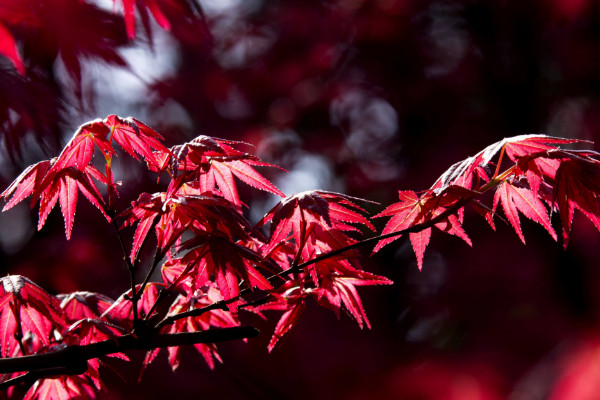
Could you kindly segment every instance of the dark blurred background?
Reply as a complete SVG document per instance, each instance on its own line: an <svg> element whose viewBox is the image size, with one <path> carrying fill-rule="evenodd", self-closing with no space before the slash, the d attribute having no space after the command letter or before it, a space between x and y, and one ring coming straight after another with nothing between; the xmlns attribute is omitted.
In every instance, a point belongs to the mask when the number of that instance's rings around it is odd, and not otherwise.
<svg viewBox="0 0 600 400"><path fill-rule="evenodd" d="M261 159L281 166L290 172L263 171L286 195L309 189L333 190L381 202L382 206L369 206L373 215L397 199L397 190L426 190L448 166L507 136L535 133L591 140L600 140L600 3L590 0L487 1L345 0L157 0L172 26L163 31L151 18L138 20L136 40L128 40L120 8L108 0L94 2L74 0L26 1L28 13L6 0L0 2L0 19L17 39L27 74L19 75L8 60L0 59L1 184L6 187L28 164L57 155L80 123L110 114L136 117L163 133L170 146L203 134L253 143ZM241 319L262 329L261 336L248 342L218 345L224 362L211 371L195 351L187 351L177 372L171 373L163 353L148 369L140 383L136 383L141 354L132 354L135 363L110 362L116 371L104 370L109 391L101 399L191 398L248 399L598 399L600 394L600 267L597 255L600 237L591 224L577 217L571 245L564 251L540 226L523 221L527 245L523 246L510 227L498 220L494 233L480 217L467 213L465 228L474 241L472 249L456 238L434 234L420 273L410 246L403 238L369 259L370 249L364 249L364 268L395 280L392 287L369 287L360 289L373 329L361 331L353 320L312 305L282 347L269 354L265 350L278 314L268 323L248 314ZM61 214L54 210L42 231L36 231L37 215L24 204L0 216L0 273L23 274L53 293L87 290L118 297L127 288L128 280L116 239L98 212L84 200L79 202L72 240L66 242ZM120 156L118 173L124 182L120 200L124 208L141 191L157 191L163 188L135 162ZM248 189L241 194L255 222L277 199Z"/></svg>

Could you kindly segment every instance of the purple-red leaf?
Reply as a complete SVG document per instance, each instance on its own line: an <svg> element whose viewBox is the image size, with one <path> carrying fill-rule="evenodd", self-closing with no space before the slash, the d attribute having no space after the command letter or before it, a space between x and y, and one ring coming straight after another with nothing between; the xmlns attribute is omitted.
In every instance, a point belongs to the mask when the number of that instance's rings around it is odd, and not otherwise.
<svg viewBox="0 0 600 400"><path fill-rule="evenodd" d="M556 182L553 195L553 207L558 207L562 224L563 234L563 244L566 249L569 240L574 212L575 208L581 211L600 231L600 210L598 206L598 202L600 198L600 162L592 159L570 159L572 160L563 160L556 174Z"/></svg>
<svg viewBox="0 0 600 400"><path fill-rule="evenodd" d="M519 217L519 211L528 218L542 225L555 240L557 240L556 234L550 223L547 210L542 201L529 189L517 187L506 181L497 188L494 199L494 212L499 202L501 202L505 215L515 230L522 242L526 243L521 229Z"/></svg>
<svg viewBox="0 0 600 400"><path fill-rule="evenodd" d="M2 357L11 357L18 346L16 334L23 336L27 333L34 335L43 345L48 346L55 330L61 332L66 326L66 319L58 301L30 280L20 275L10 275L0 279L0 348Z"/></svg>

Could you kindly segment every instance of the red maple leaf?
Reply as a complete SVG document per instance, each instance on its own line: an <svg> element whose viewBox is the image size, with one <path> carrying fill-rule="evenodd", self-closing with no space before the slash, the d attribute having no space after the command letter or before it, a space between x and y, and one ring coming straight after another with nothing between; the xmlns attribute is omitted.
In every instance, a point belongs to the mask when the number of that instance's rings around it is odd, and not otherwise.
<svg viewBox="0 0 600 400"><path fill-rule="evenodd" d="M90 163L96 147L100 149L103 154L114 154L111 144L106 140L110 130L101 119L98 119L85 123L78 128L53 165L51 171L59 171L69 167L74 167L80 171L84 171Z"/></svg>
<svg viewBox="0 0 600 400"><path fill-rule="evenodd" d="M38 225L38 230L42 229L47 217L58 201L59 202L65 223L65 230L66 238L70 240L75 215L78 196L79 191L110 221L108 214L105 209L105 205L104 201L90 177L93 173L89 170L95 170L94 174L100 174L93 166L89 165L83 173L73 166L61 170L57 172L50 171L46 176L36 191L39 193L40 203ZM36 197L35 191L32 197Z"/></svg>
<svg viewBox="0 0 600 400"><path fill-rule="evenodd" d="M546 208L538 197L538 192L542 184L549 185L554 184L554 177L562 162L560 158L569 159L578 155L570 151L557 150L557 145L580 142L576 140L548 137L544 135L524 135L504 139L487 147L475 155L453 165L443 174L430 189L419 196L414 191L400 191L400 202L391 205L374 217L391 216L382 233L386 235L420 225L438 216L458 202L471 201L476 211L486 218L493 229L493 213L500 199L510 222L522 241L524 241L518 217L518 212L539 223L556 239L556 235L550 224ZM445 232L459 236L469 244L472 244L461 226L465 207L459 207L454 214L434 226ZM410 232L409 237L417 258L419 269L422 269L423 255L431 236L431 228L427 227L416 232ZM493 211L474 199L483 192L498 185ZM507 178L512 180L524 174L529 188L516 186L508 183ZM514 164L499 177L499 173L504 154ZM400 237L401 235L380 240L374 250L378 251L384 246ZM496 155L495 172L489 172Z"/></svg>
<svg viewBox="0 0 600 400"><path fill-rule="evenodd" d="M437 196L433 191L427 191L420 197L413 191L399 191L399 197L400 201L389 206L380 213L373 218L391 216L382 233L383 235L407 229L413 226L424 223L438 216L457 201L462 196L473 196L473 192L459 187L449 186ZM431 228L429 227L416 232L409 233L409 237L416 256L419 270L422 269L424 252L430 240L431 234ZM471 241L462 228L460 219L454 215L450 215L443 220L435 224L436 228L446 233L458 236L471 246ZM377 252L384 246L401 237L403 235L380 240L372 252ZM450 195L445 198L445 194Z"/></svg>
<svg viewBox="0 0 600 400"><path fill-rule="evenodd" d="M212 328L223 328L239 326L239 321L230 313L223 310L211 310L199 316L180 319L165 329L168 333L191 332L195 332L208 330ZM193 296L179 296L169 310L168 316L174 315L195 308L201 308L222 300L223 299L219 291L212 283L203 288L194 292ZM222 362L215 344L198 343L194 345L195 349L201 354L210 368L214 369L214 361ZM168 348L169 358L168 356L169 363L174 371L179 365L182 348L179 346Z"/></svg>
<svg viewBox="0 0 600 400"><path fill-rule="evenodd" d="M563 231L563 244L566 249L569 240L574 212L575 209L579 210L593 223L596 228L600 230L600 210L598 204L600 197L600 162L589 157L579 157L562 161L556 173L556 183L554 189L552 204L559 210Z"/></svg>
<svg viewBox="0 0 600 400"><path fill-rule="evenodd" d="M57 378L37 380L34 384L24 396L24 400L54 400L77 399L95 399L98 389L90 379L84 375L77 375L75 376L62 376Z"/></svg>
<svg viewBox="0 0 600 400"><path fill-rule="evenodd" d="M473 189L473 184L478 178L487 182L490 179L486 170L490 165L495 156L499 155L496 167L498 168L504 154L515 163L524 158L528 158L531 163L530 168L552 178L559 163L547 158L537 157L544 152L555 150L557 145L581 142L580 140L557 138L544 135L522 135L504 139L488 146L475 155L453 165L445 171L431 188L440 191L451 185L456 185L469 189Z"/></svg>
<svg viewBox="0 0 600 400"><path fill-rule="evenodd" d="M261 255L250 249L234 242L229 238L216 234L205 232L196 232L196 236L182 245L182 250L190 250L181 260L187 267L188 273L194 275L195 288L199 288L213 279L225 301L236 298L240 292L240 279L244 280L250 288L255 287L266 290L271 289L272 285L267 280L253 265L265 263ZM239 300L228 303L229 310L235 314Z"/></svg>
<svg viewBox="0 0 600 400"><path fill-rule="evenodd" d="M235 149L230 145L246 143L225 140L204 136L200 136L189 142L170 149L175 156L171 157L160 156L162 159L156 167L149 165L150 169L154 171L170 170L173 177L179 170L190 176L184 180L198 182L200 192L219 192L228 200L241 208L241 203L234 177L255 188L262 190L284 197L283 193L252 167L261 166L277 167L270 164L262 162L255 156Z"/></svg>
<svg viewBox="0 0 600 400"><path fill-rule="evenodd" d="M348 236L343 231L357 231L358 229L350 224L362 224L373 230L373 225L360 213L365 211L353 202L365 200L337 193L322 191L308 191L286 197L265 215L258 225L261 226L271 221L269 245L263 251L267 255L293 236L297 252L304 250L310 252L328 250L344 247L356 241ZM326 246L318 249L305 246L311 243L315 246L326 243Z"/></svg>
<svg viewBox="0 0 600 400"><path fill-rule="evenodd" d="M355 286L386 285L392 284L392 281L384 277L357 270L347 270L345 274L339 274L321 275L321 279L320 286L313 291L312 295L317 297L317 302L321 305L333 310L339 318L340 311L343 306L356 321L361 329L365 324L370 330L371 326L363 307L362 303Z"/></svg>
<svg viewBox="0 0 600 400"><path fill-rule="evenodd" d="M30 280L20 275L10 275L0 279L0 348L2 357L12 357L19 345L19 338L23 338L27 332L31 334L45 346L49 346L55 331L61 332L66 326L67 321L58 301Z"/></svg>
<svg viewBox="0 0 600 400"><path fill-rule="evenodd" d="M265 304L255 307L257 311L266 310L271 310L284 311L276 325L273 335L268 345L268 351L271 352L277 345L282 343L282 339L296 326L302 314L306 308L306 299L309 294L304 288L303 282L301 281L288 281L271 293L274 297L273 300Z"/></svg>
<svg viewBox="0 0 600 400"><path fill-rule="evenodd" d="M6 211L27 197L32 195L31 206L40 200L38 230L42 228L48 215L58 201L65 221L65 232L67 239L70 239L79 191L110 220L106 211L104 201L91 177L106 185L112 184L107 178L90 163L96 147L107 157L115 153L110 144L105 138L109 130L100 119L81 125L58 157L38 163L26 169L1 195L7 202L2 211Z"/></svg>
<svg viewBox="0 0 600 400"><path fill-rule="evenodd" d="M133 302L131 301L132 293L131 289L119 297L100 317L111 322L118 326L130 329L133 327ZM140 318L146 318L153 307L159 296L160 290L166 287L163 283L151 282L146 285L142 294L137 303L137 310ZM137 285L136 290L140 290L142 285Z"/></svg>
<svg viewBox="0 0 600 400"><path fill-rule="evenodd" d="M127 217L123 224L125 226L137 224L130 256L133 261L143 242L155 222L155 229L160 250L166 249L175 243L182 233L188 229L204 231L216 230L231 237L248 238L248 232L253 230L250 224L242 214L228 201L220 197L214 197L209 192L199 196L199 191L186 184L171 193L167 192L151 194L145 193L141 194L138 200L132 203L132 207L120 214Z"/></svg>
<svg viewBox="0 0 600 400"><path fill-rule="evenodd" d="M97 319L112 305L114 301L106 296L96 293L81 291L56 296L60 301L60 306L63 310L68 321L72 323L82 319Z"/></svg>
<svg viewBox="0 0 600 400"><path fill-rule="evenodd" d="M131 117L125 118L121 118L115 115L110 115L102 122L107 126L110 131L110 141L114 140L129 154L137 160L139 160L137 154L141 155L149 165L159 165L160 159L158 157L162 154L169 154L169 150L162 144L164 138L150 127Z"/></svg>
<svg viewBox="0 0 600 400"><path fill-rule="evenodd" d="M532 190L522 187L518 187L506 180L497 187L495 195L493 209L495 213L499 201L501 202L505 215L515 230L522 242L525 243L525 239L521 230L519 215L519 211L528 218L542 225L555 240L557 240L556 234L550 223L550 221L546 207L538 197Z"/></svg>
<svg viewBox="0 0 600 400"><path fill-rule="evenodd" d="M32 165L31 165L24 170L0 195L7 203L1 211L7 211L26 198L36 192L41 192L41 184L48 171L55 160L45 160ZM32 208L38 198L33 196L31 203Z"/></svg>

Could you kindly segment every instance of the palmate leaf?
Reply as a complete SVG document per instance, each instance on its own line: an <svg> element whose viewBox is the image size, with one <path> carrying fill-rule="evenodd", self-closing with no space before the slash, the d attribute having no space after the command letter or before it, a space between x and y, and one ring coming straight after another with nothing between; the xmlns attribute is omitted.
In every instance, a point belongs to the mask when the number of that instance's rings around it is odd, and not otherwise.
<svg viewBox="0 0 600 400"><path fill-rule="evenodd" d="M108 128L110 132L110 139L115 141L129 154L138 161L138 155L142 156L149 165L158 165L159 161L158 157L162 154L169 154L169 150L162 144L164 138L154 130L137 120L131 117L121 118L115 115L109 115L103 122Z"/></svg>
<svg viewBox="0 0 600 400"><path fill-rule="evenodd" d="M75 214L79 190L110 222L110 218L105 210L105 205L104 201L90 177L89 169L96 169L91 165L87 167L85 172L80 171L74 167L69 167L56 172L50 171L44 180L40 185L39 192L40 204L38 224L38 231L42 228L49 214L58 201L59 202L65 223L65 230L66 238L70 240ZM44 187L44 182L48 183Z"/></svg>
<svg viewBox="0 0 600 400"><path fill-rule="evenodd" d="M159 249L163 250L173 245L183 232L187 230L196 230L207 231L216 230L230 237L235 237L244 239L249 237L249 233L252 229L251 225L232 203L220 197L215 197L208 193L200 195L198 190L185 183L174 192L164 192L152 194L142 193L136 202L132 202L132 206L119 215L126 217L122 227L137 224L130 256L132 262L154 223Z"/></svg>
<svg viewBox="0 0 600 400"><path fill-rule="evenodd" d="M442 174L432 187L437 193L452 185L457 185L471 190L478 179L486 181L490 178L486 172L495 156L505 153L511 161L516 162L521 159L556 149L556 145L583 142L585 142L581 140L558 138L542 135L532 134L534 135L522 135L503 139L485 148L475 155L455 164ZM536 157L529 160L538 171L548 177L553 177L560 163L548 158Z"/></svg>
<svg viewBox="0 0 600 400"><path fill-rule="evenodd" d="M556 241L556 234L550 223L547 210L542 201L541 187L555 191L553 204L557 203L558 190L571 190L570 194L561 191L559 208L567 233L570 228L569 222L576 205L567 199L575 196L575 192L588 193L579 196L588 206L584 212L593 221L596 208L589 200L594 196L583 185L564 180L570 162L587 162L594 165L593 152L581 152L557 149L560 144L583 142L579 140L556 138L543 135L523 135L504 139L487 147L475 155L453 165L437 180L431 188L420 195L412 191L403 191L399 193L400 202L391 205L374 217L391 217L381 234L386 235L421 225L445 212L451 207L457 208L453 213L434 225L443 231L460 237L470 245L470 240L462 228L464 204L471 202L476 211L494 228L493 216L500 202L508 220L521 240L525 241L521 229L518 213L522 214L543 226ZM418 266L422 269L423 255L431 236L431 228L427 227L408 234L417 258ZM489 189L496 189L493 210L475 199ZM381 239L375 247L374 253L401 236L400 235ZM499 176L502 164L507 160L513 163ZM564 183L555 187L555 183L562 179ZM564 172L558 174L562 167ZM578 185L576 190L572 185ZM596 221L600 227L600 220Z"/></svg>
<svg viewBox="0 0 600 400"><path fill-rule="evenodd" d="M360 213L365 211L354 202L365 200L341 194L319 190L302 192L285 198L272 209L258 222L259 227L271 221L269 245L263 251L269 253L293 236L297 252L308 242L307 233L316 233L317 237L312 237L313 241L318 240L328 243L331 249L341 248L355 241L342 232L347 231L358 231L352 224L364 225L373 230L373 225ZM313 225L316 225L323 229L314 229Z"/></svg>
<svg viewBox="0 0 600 400"><path fill-rule="evenodd" d="M283 193L268 180L253 168L256 166L277 167L270 164L262 162L255 156L236 149L231 145L246 144L242 142L229 141L202 135L189 142L179 146L175 146L170 149L173 156L159 154L157 160L161 159L157 166L149 165L150 170L158 172L168 169L173 176L182 171L186 176L185 182L195 181L199 186L200 193L209 192L221 193L225 198L233 203L238 207L242 206L234 177L255 188L262 190L284 197Z"/></svg>
<svg viewBox="0 0 600 400"><path fill-rule="evenodd" d="M84 319L97 319L112 305L114 301L106 296L96 293L81 291L71 293L57 296L60 302L60 306L64 311L67 320L71 323Z"/></svg>
<svg viewBox="0 0 600 400"><path fill-rule="evenodd" d="M572 224L575 208L583 213L594 225L600 231L600 210L599 206L600 196L600 162L589 157L583 158L579 157L568 160L562 161L560 166L556 174L556 184L554 190L552 202L554 207L558 208L560 215L563 231L563 244L566 249L569 242L570 233L572 228Z"/></svg>
<svg viewBox="0 0 600 400"><path fill-rule="evenodd" d="M25 400L55 400L78 399L95 399L98 391L99 390L89 378L84 375L78 375L74 376L63 376L52 379L44 379L36 381L23 398Z"/></svg>
<svg viewBox="0 0 600 400"><path fill-rule="evenodd" d="M133 305L131 300L132 292L130 289L119 297L102 315L101 318L115 324L115 325L129 329L133 327ZM151 310L158 297L161 290L167 286L162 283L156 282L150 282L145 287L137 304L137 311L141 318L145 318ZM140 290L142 285L137 285L136 290Z"/></svg>
<svg viewBox="0 0 600 400"><path fill-rule="evenodd" d="M212 328L226 328L240 325L239 321L229 312L222 310L212 310L196 317L190 317L178 320L173 324L164 330L169 333L190 332L195 332L208 330ZM168 315L174 315L195 308L201 308L219 301L223 299L218 289L213 284L209 284L202 289L195 291L191 297L179 296L170 308ZM193 346L202 356L210 369L214 369L215 361L222 362L221 358L217 352L217 348L215 344L205 343L198 343ZM168 361L174 371L179 366L182 348L181 346L168 347Z"/></svg>
<svg viewBox="0 0 600 400"><path fill-rule="evenodd" d="M0 279L0 348L2 357L12 357L19 345L17 337L22 337L27 333L34 335L44 346L48 346L56 331L61 332L66 326L67 321L58 301L30 280L20 275L10 275Z"/></svg>
<svg viewBox="0 0 600 400"><path fill-rule="evenodd" d="M7 202L2 210L3 211L7 211L35 192L40 192L41 183L55 160L45 160L32 165L25 169L11 184L8 188L3 191L0 195ZM35 196L32 200L31 208L36 203L37 199Z"/></svg>
<svg viewBox="0 0 600 400"><path fill-rule="evenodd" d="M40 204L38 229L42 228L50 212L58 201L65 221L65 232L68 240L71 235L79 191L83 193L86 198L102 212L106 219L110 221L108 214L116 191L112 176L110 159L116 154L112 146L112 141L119 143L128 154L137 159L139 154L151 165L157 164L157 154L171 154L161 143L162 137L146 125L130 117L123 119L111 114L104 120L99 119L85 123L79 127L58 157L35 164L26 169L1 195L7 202L2 211L8 210L28 196L32 196L31 207L39 200ZM102 174L91 162L96 149L100 150L106 160L106 175ZM107 186L109 193L109 205L106 206L92 178Z"/></svg>
<svg viewBox="0 0 600 400"><path fill-rule="evenodd" d="M462 196L473 196L474 192L458 187L448 186L444 192L437 194L430 190L420 197L413 191L399 191L399 197L400 201L389 206L373 218L389 216L391 217L382 231L383 235L403 230L428 221L438 216L457 201ZM430 240L432 228L428 227L417 232L409 233L410 241L417 258L418 269L422 270L424 252ZM435 224L436 228L443 232L457 236L472 246L471 241L463 229L459 218L455 215L450 215L443 220ZM377 252L384 246L402 237L398 236L380 240L372 252Z"/></svg>
<svg viewBox="0 0 600 400"><path fill-rule="evenodd" d="M515 186L507 180L499 185L495 193L493 210L495 212L499 202L501 203L505 214L508 220L523 243L526 243L521 229L519 217L519 212L528 218L542 225L555 240L557 240L557 236L551 225L546 207L533 191L529 189Z"/></svg>
<svg viewBox="0 0 600 400"><path fill-rule="evenodd" d="M80 126L77 131L58 157L35 164L26 169L1 195L7 202L2 211L6 211L29 196L32 196L31 207L39 200L40 204L38 226L38 230L42 228L49 214L58 201L59 202L65 223L65 232L67 239L70 239L77 204L78 192L83 193L86 198L101 211L107 220L110 220L105 209L104 201L91 177L98 179L101 183L108 184L106 177L90 164L96 145L105 154L115 153L106 139L108 129L99 119Z"/></svg>
<svg viewBox="0 0 600 400"><path fill-rule="evenodd" d="M333 258L317 263L319 280L315 283L316 287L310 287L309 280L302 277L306 277L306 273L300 274L299 279L289 281L272 292L273 300L262 305L256 306L256 311L273 310L284 311L276 326L268 347L270 353L276 346L293 328L298 322L302 313L306 308L306 301L308 297L314 298L318 304L334 311L339 318L341 309L347 311L357 322L361 329L366 325L370 330L371 326L367 317L359 295L355 286L388 285L394 283L387 278L353 268L349 265L342 267Z"/></svg>
<svg viewBox="0 0 600 400"><path fill-rule="evenodd" d="M317 297L317 303L333 310L339 318L340 311L343 306L356 321L362 330L363 324L370 330L371 326L363 307L362 303L355 286L388 285L393 284L392 281L384 277L357 270L350 270L343 274L334 274L322 276L322 280L319 288L314 291Z"/></svg>
<svg viewBox="0 0 600 400"><path fill-rule="evenodd" d="M273 289L271 284L267 280L254 266L265 262L261 255L246 247L220 235L203 232L196 232L196 236L183 244L182 250L189 250L180 261L186 265L185 273L193 275L194 289L214 281L225 301L235 299L240 294L240 280L244 280L250 288L254 287L265 290ZM239 300L228 302L229 311L236 314Z"/></svg>
<svg viewBox="0 0 600 400"><path fill-rule="evenodd" d="M69 167L74 167L80 171L85 171L91 160L96 146L100 149L103 154L114 154L112 147L107 140L107 136L110 131L101 119L88 122L80 126L76 131L61 153L52 167L51 172L57 172Z"/></svg>

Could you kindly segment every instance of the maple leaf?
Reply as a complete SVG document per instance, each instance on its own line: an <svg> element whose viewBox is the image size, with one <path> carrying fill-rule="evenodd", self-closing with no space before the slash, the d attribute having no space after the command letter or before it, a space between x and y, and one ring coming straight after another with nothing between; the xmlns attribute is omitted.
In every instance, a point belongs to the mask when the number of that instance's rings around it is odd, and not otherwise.
<svg viewBox="0 0 600 400"><path fill-rule="evenodd" d="M45 346L49 345L55 330L61 332L66 326L66 319L58 301L30 280L20 275L10 275L0 279L0 348L2 357L10 357L19 345L18 338L23 338L27 332L33 335Z"/></svg>
<svg viewBox="0 0 600 400"><path fill-rule="evenodd" d="M223 310L211 310L198 316L180 319L170 326L165 328L168 333L189 332L195 332L208 330L212 328L225 328L239 326L239 322L235 316L230 313ZM215 285L210 283L198 291L197 289L192 296L185 297L180 295L173 304L169 311L168 316L176 315L182 312L196 308L201 308L223 300L223 298ZM210 368L214 370L214 361L222 362L214 343L199 343L194 345L195 349L201 354ZM179 365L182 346L168 347L169 356L168 361L174 371Z"/></svg>
<svg viewBox="0 0 600 400"><path fill-rule="evenodd" d="M216 230L231 237L247 238L252 228L250 224L242 214L228 201L219 197L213 197L209 192L198 196L198 191L184 183L177 191L172 193L166 192L152 194L142 193L136 202L132 202L132 207L120 214L127 217L123 224L125 226L137 224L130 256L133 261L143 242L152 227L156 223L155 229L160 250L165 249L173 245L183 232L189 229L205 231Z"/></svg>
<svg viewBox="0 0 600 400"><path fill-rule="evenodd" d="M131 329L133 326L133 304L131 300L132 292L130 289L119 297L100 317L114 323L119 326ZM140 318L146 318L159 296L161 289L167 288L165 284L157 282L151 282L146 285L142 294L137 303L137 310ZM140 290L142 285L137 285L136 290Z"/></svg>
<svg viewBox="0 0 600 400"><path fill-rule="evenodd" d="M347 270L344 275L339 274L321 275L321 285L310 294L317 297L317 302L321 305L334 310L339 320L339 315L342 305L358 323L361 330L364 323L370 330L371 326L363 307L362 303L355 286L386 285L394 283L385 277L358 270Z"/></svg>
<svg viewBox="0 0 600 400"><path fill-rule="evenodd" d="M62 151L53 165L51 171L59 171L69 167L74 167L80 171L85 171L91 161L96 145L104 155L115 153L107 139L107 135L111 132L101 119L96 119L80 126Z"/></svg>
<svg viewBox="0 0 600 400"><path fill-rule="evenodd" d="M184 243L181 250L190 250L182 257L182 262L189 265L190 273L194 275L196 289L213 279L225 301L238 297L240 290L240 279L242 279L251 287L267 290L273 287L258 270L252 264L263 264L264 260L261 255L252 250L234 242L227 238L219 235L206 232L196 232L196 236ZM229 310L235 314L239 300L228 303Z"/></svg>
<svg viewBox="0 0 600 400"><path fill-rule="evenodd" d="M510 183L506 180L498 186L495 193L493 210L495 212L499 202L501 202L505 215L515 230L522 242L525 243L525 239L521 230L519 215L519 211L528 218L542 225L555 240L557 240L556 234L550 223L550 221L546 207L533 191L526 188L516 186Z"/></svg>
<svg viewBox="0 0 600 400"><path fill-rule="evenodd" d="M566 249L568 244L575 209L579 210L593 223L596 228L600 230L600 211L598 204L600 193L600 162L590 158L583 158L580 157L562 161L556 173L555 184L552 202L553 206L558 208L561 220L563 232L563 244Z"/></svg>
<svg viewBox="0 0 600 400"><path fill-rule="evenodd" d="M280 345L282 340L297 324L306 307L306 299L310 292L305 289L302 281L288 281L281 286L270 293L274 296L274 300L262 305L256 307L257 310L273 310L284 311L276 326L267 348L270 354L278 344Z"/></svg>
<svg viewBox="0 0 600 400"><path fill-rule="evenodd" d="M149 165L158 165L160 161L157 157L161 154L169 154L169 150L161 143L165 139L152 129L139 121L131 117L121 118L115 115L110 115L102 122L110 129L111 139L115 141L129 154L137 160L139 160L137 154L141 155Z"/></svg>
<svg viewBox="0 0 600 400"><path fill-rule="evenodd" d="M359 211L365 211L353 202L366 200L327 191L307 191L284 198L259 221L258 226L271 222L269 243L263 252L268 253L278 247L292 235L299 251L306 245L308 237L307 233L314 233L313 244L317 240L324 242L332 249L344 247L356 241L342 233L345 231L357 231L355 227L349 224L362 224L373 230L373 226ZM323 229L315 229L316 225Z"/></svg>
<svg viewBox="0 0 600 400"><path fill-rule="evenodd" d="M255 156L235 149L229 145L238 144L246 144L242 142L229 141L201 135L189 142L179 146L175 146L170 150L174 157L161 157L162 161L158 162L157 166L149 165L150 170L158 172L168 168L174 176L178 171L191 172L191 178L186 180L196 180L200 186L200 192L215 192L217 188L222 195L237 206L242 207L234 177L255 188L262 190L284 197L283 193L268 180L254 169L253 166L260 166L277 167L270 164L262 162Z"/></svg>
<svg viewBox="0 0 600 400"><path fill-rule="evenodd" d="M11 183L8 188L3 191L0 195L7 203L1 211L7 211L26 198L36 192L41 192L41 183L54 161L52 160L44 160L28 167ZM33 197L32 199L31 208L35 203L38 197Z"/></svg>
<svg viewBox="0 0 600 400"><path fill-rule="evenodd" d="M97 319L112 305L114 301L106 296L96 293L81 291L60 295L56 296L60 301L60 306L63 310L68 321L72 323L82 319Z"/></svg>
<svg viewBox="0 0 600 400"><path fill-rule="evenodd" d="M493 214L500 199L511 224L524 243L524 238L520 228L518 212L539 223L556 239L556 235L550 223L546 208L538 197L538 192L542 184L552 183L557 170L561 164L558 154L571 158L572 153L557 150L558 145L579 142L579 140L556 138L543 135L524 135L504 139L487 147L475 155L453 165L441 175L430 189L419 196L413 191L399 191L400 202L391 205L374 217L391 216L381 235L392 234L424 223L440 215L451 206L459 202L472 201L476 211L484 217L493 229ZM461 227L465 207L459 207L455 214L434 225L444 232L458 236L471 245L471 241ZM417 258L418 268L422 268L424 252L431 238L431 228L427 227L416 232L410 232L409 237ZM485 191L498 185L492 211L473 199L481 194L478 190ZM518 188L505 181L524 174L530 188ZM498 174L504 154L515 164L499 177ZM381 239L373 251L377 252L384 246L401 237L398 236ZM497 154L496 171L492 175L487 171Z"/></svg>
<svg viewBox="0 0 600 400"><path fill-rule="evenodd" d="M432 187L437 192L441 191L452 185L461 186L468 189L472 189L474 180L478 178L488 182L489 178L486 170L496 155L500 154L497 166L502 162L502 155L506 154L511 161L516 162L523 158L527 158L533 155L538 155L556 149L556 145L582 142L581 140L557 138L544 135L535 134L531 135L522 135L503 139L485 148L475 155L453 165L448 170L444 172ZM552 178L560 163L550 159L541 157L528 158L531 164L528 168ZM532 175L530 179L537 179Z"/></svg>
<svg viewBox="0 0 600 400"><path fill-rule="evenodd" d="M63 376L51 379L44 379L36 381L23 398L25 400L54 400L77 399L95 399L98 390L91 380L83 375L77 375L75 376Z"/></svg>
<svg viewBox="0 0 600 400"><path fill-rule="evenodd" d="M67 240L70 240L73 225L79 191L101 212L109 222L110 218L105 210L104 201L90 177L90 170L95 170L95 167L88 165L84 173L73 167L68 167L57 172L50 171L46 176L40 185L37 191L32 194L34 199L39 192L40 203L38 225L38 230L42 229L47 217L58 201L62 212L65 223L65 232Z"/></svg>
<svg viewBox="0 0 600 400"><path fill-rule="evenodd" d="M420 197L413 191L399 191L399 197L400 201L389 206L373 218L391 216L383 230L382 235L404 230L416 225L424 223L442 214L447 208L455 203L462 196L473 196L473 192L459 187L455 191L453 186L449 186L440 195L435 195L433 191L428 191ZM409 238L417 259L418 269L422 269L424 252L430 240L432 228L428 227L417 232L409 232ZM457 236L464 240L467 244L471 245L471 241L462 228L460 220L454 215L450 215L434 225L443 232ZM384 246L403 236L397 236L380 240L372 252L377 252ZM444 194L451 194L445 199Z"/></svg>
<svg viewBox="0 0 600 400"><path fill-rule="evenodd" d="M68 240L71 235L79 190L97 208L102 212L106 219L111 221L105 209L104 201L92 179L92 177L107 185L111 184L105 176L90 163L96 146L106 155L114 154L114 150L106 139L106 134L110 131L100 119L81 125L77 131L58 157L34 164L21 173L1 195L7 202L3 210L4 212L31 195L31 208L39 198L40 204L38 226L38 230L42 228L49 214L58 201L59 202L65 223L65 233Z"/></svg>

